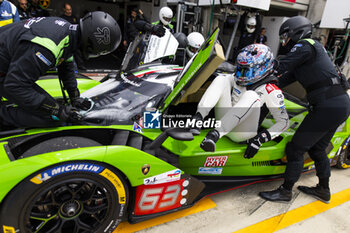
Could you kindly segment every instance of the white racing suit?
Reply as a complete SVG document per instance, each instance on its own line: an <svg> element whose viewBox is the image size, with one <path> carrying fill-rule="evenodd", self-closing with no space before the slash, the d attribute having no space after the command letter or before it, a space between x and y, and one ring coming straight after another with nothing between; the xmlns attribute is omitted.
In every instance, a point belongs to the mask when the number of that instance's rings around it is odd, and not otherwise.
<svg viewBox="0 0 350 233"><path fill-rule="evenodd" d="M226 135L228 137L235 142L241 142L251 138L257 135L259 124L259 119L262 105L266 104L276 123L268 129L272 139L278 136L289 127L289 118L284 105L284 97L281 90L276 85L267 83L257 87L253 90L247 90L247 88L236 84L233 74L228 74L226 75L221 75L215 78L202 97L199 103L197 111L205 118L213 107L215 107L215 114L216 120L221 120L221 127L215 129L220 133L220 138Z"/></svg>

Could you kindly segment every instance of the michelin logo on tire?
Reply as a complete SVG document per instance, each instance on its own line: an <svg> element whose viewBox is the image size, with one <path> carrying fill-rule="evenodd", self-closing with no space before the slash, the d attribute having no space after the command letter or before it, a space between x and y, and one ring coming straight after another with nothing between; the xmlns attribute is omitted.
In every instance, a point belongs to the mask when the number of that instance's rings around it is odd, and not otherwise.
<svg viewBox="0 0 350 233"><path fill-rule="evenodd" d="M55 176L69 172L78 171L83 171L96 173L100 173L104 168L104 167L94 164L86 163L74 163L70 164L66 164L58 166L55 167L38 174L30 180L32 182L36 184L40 184L45 181Z"/></svg>

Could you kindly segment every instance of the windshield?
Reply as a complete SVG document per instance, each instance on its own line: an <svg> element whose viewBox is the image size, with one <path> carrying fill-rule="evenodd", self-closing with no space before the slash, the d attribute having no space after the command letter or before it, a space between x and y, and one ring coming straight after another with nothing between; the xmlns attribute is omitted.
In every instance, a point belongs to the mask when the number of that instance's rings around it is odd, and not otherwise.
<svg viewBox="0 0 350 233"><path fill-rule="evenodd" d="M139 34L135 39L130 45L125 56L121 67L121 71L128 71L137 67L144 64L147 64L165 57L167 57L175 55L179 43L176 39L167 28L163 37L159 37L155 35L151 35L150 33Z"/></svg>
<svg viewBox="0 0 350 233"><path fill-rule="evenodd" d="M176 67L168 66L167 69L159 70L151 69L147 75L143 74L142 76L136 75L132 73L126 73L122 74L116 79L111 79L83 93L82 96L92 99L94 103L93 109L84 114L84 121L88 124L110 125L113 124L130 124L142 117L142 113L145 111L155 111L159 106L162 101L171 91L175 80L179 72Z"/></svg>

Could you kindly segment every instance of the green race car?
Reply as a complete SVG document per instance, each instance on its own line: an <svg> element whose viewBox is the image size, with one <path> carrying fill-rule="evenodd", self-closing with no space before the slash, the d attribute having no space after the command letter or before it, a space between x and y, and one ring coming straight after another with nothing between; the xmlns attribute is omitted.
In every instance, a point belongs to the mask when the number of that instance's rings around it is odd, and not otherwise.
<svg viewBox="0 0 350 233"><path fill-rule="evenodd" d="M36 233L62 232L66 233L99 232L112 232L122 220L134 223L189 207L207 195L240 185L279 178L283 175L285 168L284 150L286 143L290 140L306 114L307 109L300 100L286 94L291 99L286 101L286 107L290 116L290 128L272 141L265 143L254 158L248 159L242 157L247 145L235 143L225 137L218 141L216 152L206 152L200 149L199 144L210 129L203 129L200 135L194 137L185 129L180 128L171 121L163 122L160 116L185 115L193 114L201 95L210 82L213 73L224 59L221 47L217 42L218 30L216 30L184 68L174 65L166 65L144 56L142 44L150 44L161 46L163 42L154 37L144 36L131 46L125 59L121 71L107 80L83 93L83 96L90 98L94 104L91 110L81 113L85 116L83 124L41 129L17 129L0 133L0 202L0 215L1 231L5 233L25 232ZM329 146L329 157L331 164L344 168L348 167L349 161L350 123L348 119L344 124L339 127ZM305 155L304 171L313 170L313 161ZM268 115L261 125L268 128L273 122ZM172 35L165 35L166 43L174 44Z"/></svg>

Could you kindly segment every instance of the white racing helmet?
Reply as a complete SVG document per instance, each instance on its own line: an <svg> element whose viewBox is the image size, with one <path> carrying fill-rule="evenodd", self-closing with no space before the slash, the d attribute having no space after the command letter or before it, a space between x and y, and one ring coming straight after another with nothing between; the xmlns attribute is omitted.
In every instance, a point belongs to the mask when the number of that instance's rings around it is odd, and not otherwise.
<svg viewBox="0 0 350 233"><path fill-rule="evenodd" d="M166 26L167 25L170 23L173 16L173 14L172 10L168 7L162 7L159 12L159 18L162 23Z"/></svg>
<svg viewBox="0 0 350 233"><path fill-rule="evenodd" d="M246 28L248 32L249 33L253 33L255 31L256 25L256 19L255 17L251 17L249 18L248 19L246 24Z"/></svg>
<svg viewBox="0 0 350 233"><path fill-rule="evenodd" d="M201 33L196 32L192 32L187 36L188 44L186 48L187 55L190 57L192 57L198 50L204 42L205 40Z"/></svg>

